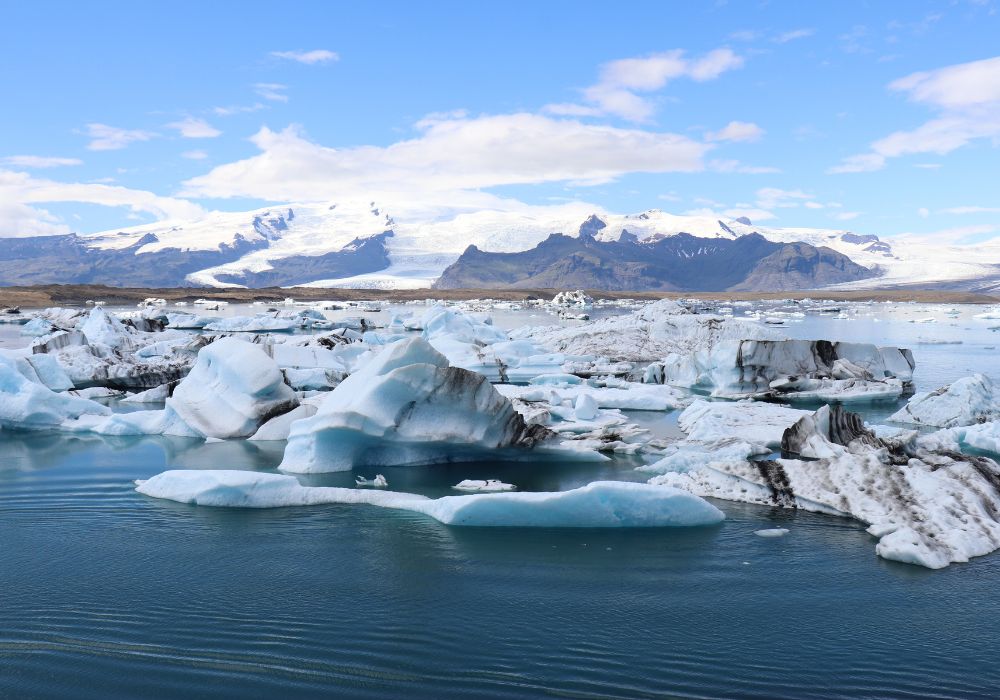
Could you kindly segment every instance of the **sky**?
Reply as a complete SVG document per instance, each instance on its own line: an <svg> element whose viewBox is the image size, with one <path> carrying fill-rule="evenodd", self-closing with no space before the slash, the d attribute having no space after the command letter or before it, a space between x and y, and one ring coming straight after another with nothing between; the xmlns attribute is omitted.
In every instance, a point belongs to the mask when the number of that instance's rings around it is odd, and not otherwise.
<svg viewBox="0 0 1000 700"><path fill-rule="evenodd" d="M816 227L973 245L1000 235L1000 1L607 3L560 2L183 2L44 2L0 4L0 25L8 29L0 46L0 237L94 232L167 219L191 219L213 210L247 210L276 203L360 198L377 201L394 215L439 216L481 208L556 208L582 202L618 214L649 209L748 218L765 225Z"/></svg>

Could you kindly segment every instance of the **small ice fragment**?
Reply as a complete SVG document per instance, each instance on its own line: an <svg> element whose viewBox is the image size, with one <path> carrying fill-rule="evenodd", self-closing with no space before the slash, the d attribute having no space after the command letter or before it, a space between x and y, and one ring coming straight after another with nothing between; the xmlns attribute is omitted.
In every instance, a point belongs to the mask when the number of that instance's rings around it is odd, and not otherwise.
<svg viewBox="0 0 1000 700"><path fill-rule="evenodd" d="M772 528L770 529L763 529L755 531L754 534L760 537L769 538L773 538L785 536L789 533L789 530L785 528Z"/></svg>

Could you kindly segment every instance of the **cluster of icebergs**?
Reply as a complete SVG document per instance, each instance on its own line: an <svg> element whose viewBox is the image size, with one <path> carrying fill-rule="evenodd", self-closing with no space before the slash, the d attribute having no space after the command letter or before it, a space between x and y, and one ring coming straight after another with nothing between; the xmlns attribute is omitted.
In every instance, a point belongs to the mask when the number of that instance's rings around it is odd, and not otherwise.
<svg viewBox="0 0 1000 700"><path fill-rule="evenodd" d="M1000 548L1000 401L992 381L980 374L914 397L889 420L914 427L865 426L844 404L898 399L912 389L914 357L904 348L786 338L778 328L730 313L698 313L675 301L660 301L626 314L568 326L527 327L504 333L484 313L437 305L378 324L358 317L332 321L318 307L216 319L148 304L139 311L116 315L97 305L89 310L49 309L35 313L21 328L32 344L18 350L0 350L0 427L114 435L171 435L212 440L285 441L279 475L241 471L171 470L140 483L140 493L199 505L265 507L327 503L361 503L422 513L448 524L582 527L699 525L718 522L724 515L703 498L732 500L853 517L867 524L883 557L937 568ZM292 475L472 461L607 461L609 452L643 456L649 483L598 482L564 493L528 493L500 480L464 480L454 488L469 495L433 499L387 490L384 477L357 481L376 490L304 486ZM633 417L635 411L677 411L682 440L656 438ZM595 303L583 293L566 293L555 302L569 309ZM110 394L146 410L118 411Z"/></svg>

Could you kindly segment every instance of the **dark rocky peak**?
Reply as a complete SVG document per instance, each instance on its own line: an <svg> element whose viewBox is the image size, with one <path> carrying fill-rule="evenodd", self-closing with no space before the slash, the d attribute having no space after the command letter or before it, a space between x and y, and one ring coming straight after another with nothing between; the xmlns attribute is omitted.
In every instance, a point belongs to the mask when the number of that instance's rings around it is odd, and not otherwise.
<svg viewBox="0 0 1000 700"><path fill-rule="evenodd" d="M133 247L138 248L150 244L159 242L159 238L153 233L147 233L140 238L134 245Z"/></svg>
<svg viewBox="0 0 1000 700"><path fill-rule="evenodd" d="M586 221L581 224L579 231L579 235L582 237L587 236L592 237L607 226L605 222L599 218L596 214L592 214Z"/></svg>
<svg viewBox="0 0 1000 700"><path fill-rule="evenodd" d="M721 229L732 236L736 236L735 232L730 228L727 224L720 220L716 223L718 223Z"/></svg>
<svg viewBox="0 0 1000 700"><path fill-rule="evenodd" d="M841 235L841 240L853 244L862 244L879 242L879 238L875 235L870 234L866 235L860 235L848 232Z"/></svg>
<svg viewBox="0 0 1000 700"><path fill-rule="evenodd" d="M639 241L638 237L634 234L624 229L619 239L619 243L631 245L638 245Z"/></svg>
<svg viewBox="0 0 1000 700"><path fill-rule="evenodd" d="M735 222L748 226L752 226L752 221L747 217L745 216L734 219Z"/></svg>

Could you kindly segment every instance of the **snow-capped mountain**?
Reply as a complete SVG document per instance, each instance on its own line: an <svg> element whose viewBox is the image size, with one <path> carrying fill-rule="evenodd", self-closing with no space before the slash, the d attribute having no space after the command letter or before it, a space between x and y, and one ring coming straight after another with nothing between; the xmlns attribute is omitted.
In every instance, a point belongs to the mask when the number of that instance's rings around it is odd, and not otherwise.
<svg viewBox="0 0 1000 700"><path fill-rule="evenodd" d="M596 244L613 244L625 239L685 257L688 270L711 249L696 244L659 246L658 242L683 234L702 239L733 242L755 234L772 243L804 245L816 250L828 249L866 270L865 274L797 278L792 287L807 285L870 288L906 285L941 286L956 289L985 289L1000 287L1000 245L970 247L931 245L911 239L897 244L843 230L765 227L744 219L722 220L709 216L679 216L656 210L628 215L596 213L584 205L504 211L484 210L435 219L395 218L391 211L371 201L290 204L244 212L213 212L198 220L163 222L91 234L5 239L0 247L0 284L81 283L112 283L123 286L306 286L368 288L427 288L472 245L480 253L518 253L531 250L557 232L569 237L590 236ZM854 269L833 256L834 265L846 270ZM767 275L773 284L777 273L772 269ZM750 279L765 279L751 271ZM719 264L705 257L704 265ZM782 255L798 255L788 249Z"/></svg>

